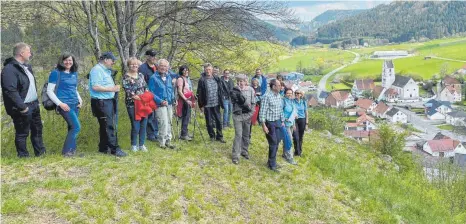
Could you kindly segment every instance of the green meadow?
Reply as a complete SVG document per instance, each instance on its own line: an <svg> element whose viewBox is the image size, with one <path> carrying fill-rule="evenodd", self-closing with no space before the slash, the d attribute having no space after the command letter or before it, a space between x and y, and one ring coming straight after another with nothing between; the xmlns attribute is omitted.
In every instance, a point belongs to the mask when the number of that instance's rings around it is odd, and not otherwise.
<svg viewBox="0 0 466 224"><path fill-rule="evenodd" d="M353 50L362 54L362 58L360 62L349 66L339 71L342 73L351 73L351 77L356 78L380 78L382 70L383 60L377 60L368 58L374 51L387 50L406 50L414 53L417 56L397 59L394 60L395 72L424 79L429 79L440 72L442 66L447 66L448 73L452 73L461 68L466 64L466 62L462 62L450 61L433 58L429 59L425 59L425 56L434 56L459 60L466 60L466 39L447 39L445 40L437 40L424 43L408 43L396 45L391 45L369 48L357 49Z"/></svg>
<svg viewBox="0 0 466 224"><path fill-rule="evenodd" d="M296 71L297 66L301 61L302 65L302 68L306 68L322 66L324 68L323 72L324 74L334 69L339 67L344 64L348 63L354 59L354 55L348 52L340 50L327 48L328 47L321 48L313 46L309 46L291 50L288 54L280 56L278 63L270 68L270 72L291 71Z"/></svg>
<svg viewBox="0 0 466 224"><path fill-rule="evenodd" d="M317 131L306 133L303 148L303 157L296 158L298 166L290 165L281 158L282 148L278 151L277 161L282 167L280 173L271 172L266 168L267 142L259 126L253 127L250 161L242 159L239 165L232 164L230 156L234 129L228 129L224 132L227 144L203 142L197 132L193 143L178 142L179 151L161 149L151 142L147 143L150 152L130 152L128 157L118 158L97 153L97 137L89 125L96 122L91 119L84 121L83 131L80 135L78 152L83 154L75 158L64 158L58 153L65 133L59 132L53 136L48 135L44 138L49 153L42 158L19 159L15 157L11 139L3 139L2 155L1 218L2 223L304 223L465 223L466 213L454 204L452 211L446 204L454 201L450 198L464 197L464 191L441 190L429 183L420 169L397 171L394 165L380 158L377 152L352 140L343 138L343 143L336 143L335 137L328 137ZM129 147L129 131L126 119L122 119L119 137L124 148ZM50 129L52 125L64 128L65 124L61 120L45 120L46 129ZM406 159L411 160L410 155L406 154ZM207 135L201 123L201 130Z"/></svg>
<svg viewBox="0 0 466 224"><path fill-rule="evenodd" d="M395 72L406 75L410 75L424 79L429 79L440 72L440 70L444 64L447 64L448 69L448 73L452 73L462 67L466 63L459 62L440 60L442 59L432 59L424 60L424 56L415 56L411 57L403 58L393 60L395 68ZM382 68L384 60L365 59L358 63L349 66L345 68L340 71L342 73L351 73L351 77L355 79L360 78L373 78L373 79L381 77Z"/></svg>

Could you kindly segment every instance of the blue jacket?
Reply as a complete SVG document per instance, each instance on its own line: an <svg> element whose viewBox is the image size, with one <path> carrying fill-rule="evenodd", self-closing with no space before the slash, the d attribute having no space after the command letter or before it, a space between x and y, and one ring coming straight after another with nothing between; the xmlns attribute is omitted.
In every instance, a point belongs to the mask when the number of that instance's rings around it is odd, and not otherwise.
<svg viewBox="0 0 466 224"><path fill-rule="evenodd" d="M154 95L154 101L156 102L157 106L161 106L162 101L167 101L169 105L172 105L174 101L174 91L172 83L172 79L170 75L168 75L167 73L165 83L162 79L158 71L157 71L150 77L149 82L149 89Z"/></svg>
<svg viewBox="0 0 466 224"><path fill-rule="evenodd" d="M297 111L296 106L294 102L294 100L290 99L286 98L283 98L283 110L285 121L285 126L289 127L294 125L294 121L295 121L297 115Z"/></svg>
<svg viewBox="0 0 466 224"><path fill-rule="evenodd" d="M266 93L267 89L267 78L263 75L261 75L261 79L262 79L261 83L259 83L259 84L261 88L261 95L264 95ZM253 79L257 79L254 75L251 80L251 83Z"/></svg>

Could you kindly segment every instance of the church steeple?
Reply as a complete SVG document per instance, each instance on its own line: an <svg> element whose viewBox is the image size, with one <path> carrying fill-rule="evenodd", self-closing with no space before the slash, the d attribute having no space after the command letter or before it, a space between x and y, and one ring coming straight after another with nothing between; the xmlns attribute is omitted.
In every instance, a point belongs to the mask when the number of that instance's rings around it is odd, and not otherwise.
<svg viewBox="0 0 466 224"><path fill-rule="evenodd" d="M391 86L395 80L395 74L394 65L392 60L385 60L383 64L382 73L382 87L387 89L391 87Z"/></svg>

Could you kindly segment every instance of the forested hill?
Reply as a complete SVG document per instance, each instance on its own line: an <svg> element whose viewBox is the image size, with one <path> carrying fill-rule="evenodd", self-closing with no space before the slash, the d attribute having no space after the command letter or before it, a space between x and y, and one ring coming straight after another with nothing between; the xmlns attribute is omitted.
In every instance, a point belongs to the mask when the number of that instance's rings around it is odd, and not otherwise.
<svg viewBox="0 0 466 224"><path fill-rule="evenodd" d="M367 10L363 9L358 9L356 10L328 10L314 18L312 21L303 23L300 27L300 30L304 33L309 33L316 30L320 27L336 21L345 18L359 14Z"/></svg>
<svg viewBox="0 0 466 224"><path fill-rule="evenodd" d="M466 31L466 2L456 1L449 1L447 2L393 2L387 5L382 5L354 16L328 24L318 29L318 39L338 39L364 37L382 38L387 39L391 42L399 42L408 41L412 39L418 39L425 37L432 39L449 36Z"/></svg>

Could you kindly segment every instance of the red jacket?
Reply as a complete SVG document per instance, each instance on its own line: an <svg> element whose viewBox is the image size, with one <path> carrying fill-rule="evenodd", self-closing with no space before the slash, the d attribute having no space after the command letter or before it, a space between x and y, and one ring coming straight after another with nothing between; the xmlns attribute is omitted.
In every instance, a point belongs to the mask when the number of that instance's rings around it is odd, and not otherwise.
<svg viewBox="0 0 466 224"><path fill-rule="evenodd" d="M153 111L157 109L157 105L155 103L153 98L153 94L150 92L146 92L138 96L142 99L140 100L134 100L135 118L138 122L142 118L148 117Z"/></svg>

